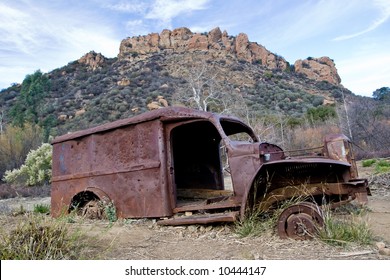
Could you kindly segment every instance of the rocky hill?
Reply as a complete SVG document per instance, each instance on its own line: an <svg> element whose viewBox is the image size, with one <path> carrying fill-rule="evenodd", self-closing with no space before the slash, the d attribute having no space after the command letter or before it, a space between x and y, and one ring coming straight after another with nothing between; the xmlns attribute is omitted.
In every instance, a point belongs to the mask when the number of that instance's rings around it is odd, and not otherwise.
<svg viewBox="0 0 390 280"><path fill-rule="evenodd" d="M284 58L273 53L268 50L263 46L255 42L250 42L246 33L240 33L237 37L229 36L226 31L222 32L218 27L207 33L193 33L187 28L179 28L172 31L165 29L160 34L154 33L143 36L139 36L128 38L121 41L120 48L119 59L133 61L134 53L143 55L163 52L167 53L172 52L184 53L200 51L206 51L214 58L225 58L232 55L237 59L249 63L255 63L266 67L272 69L286 70L290 65ZM328 57L322 57L318 59L312 58L296 61L294 65L296 73L303 73L309 78L318 81L326 81L335 85L340 85L341 80L337 72L334 62Z"/></svg>
<svg viewBox="0 0 390 280"><path fill-rule="evenodd" d="M202 68L213 78L213 86L219 85L218 90L231 92L242 97L250 111L261 115L269 114L286 115L297 118L302 117L309 108L314 108L324 104L333 104L339 100L342 92L349 97L354 97L352 93L343 87L334 62L328 57L302 59L291 64L282 57L273 53L258 43L250 42L247 35L241 32L236 38L217 28L205 33L193 33L187 28L180 28L173 30L164 30L159 34L155 33L124 39L120 45L118 58L107 58L93 51L82 56L79 60L71 62L67 65L47 73L50 83L50 89L47 93L39 113L39 119L52 125L51 134L56 135L131 116L147 110L179 103L173 97L178 93L186 91L190 82L190 74ZM3 112L3 124L11 121L9 111L20 93L21 85L15 85L0 92L0 105Z"/></svg>

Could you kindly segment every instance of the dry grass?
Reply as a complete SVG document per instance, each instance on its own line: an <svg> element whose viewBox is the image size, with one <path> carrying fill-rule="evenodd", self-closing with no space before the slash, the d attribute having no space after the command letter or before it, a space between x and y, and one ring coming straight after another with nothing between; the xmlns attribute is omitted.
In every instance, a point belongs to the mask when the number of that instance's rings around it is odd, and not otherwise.
<svg viewBox="0 0 390 280"><path fill-rule="evenodd" d="M365 219L365 214L368 208L354 207L350 205L345 207L342 209L336 209L336 211L332 211L325 206L322 206L324 218L324 226L318 229L318 234L313 237L329 245L342 246L347 246L352 244L361 245L371 245L374 239L373 234L370 229L368 223ZM254 211L248 215L244 220L236 223L235 231L240 237L255 236L260 236L266 234L271 235L275 235L275 228L280 214L288 207L298 203L304 201L305 197L297 197L286 201L279 207L272 211Z"/></svg>
<svg viewBox="0 0 390 280"><path fill-rule="evenodd" d="M340 246L344 247L352 244L363 245L370 245L373 243L374 237L372 232L366 219L365 208L360 208L357 210L353 208L347 215L340 215L336 216L333 212L328 209L324 210L324 226L319 232L318 238L324 242L331 245ZM347 212L351 209L346 209Z"/></svg>
<svg viewBox="0 0 390 280"><path fill-rule="evenodd" d="M50 196L50 192L51 188L50 185L46 185L33 187L19 186L12 186L8 184L3 183L3 185L0 181L0 199L5 199L17 197L45 197Z"/></svg>
<svg viewBox="0 0 390 280"><path fill-rule="evenodd" d="M1 238L0 245L0 259L17 260L49 260L76 259L80 258L79 253L83 246L80 232L77 231L73 232L69 231L68 227L64 219L59 219L55 220L45 215L39 215L28 213L22 218L16 226L8 231L3 228L0 233Z"/></svg>
<svg viewBox="0 0 390 280"><path fill-rule="evenodd" d="M255 210L250 213L248 213L244 220L240 221L236 223L236 232L239 236L243 237L250 236L259 236L266 233L273 234L279 217L282 212L288 207L303 201L308 197L304 196L298 196L289 199L282 202L278 208L270 210L265 210L259 205Z"/></svg>

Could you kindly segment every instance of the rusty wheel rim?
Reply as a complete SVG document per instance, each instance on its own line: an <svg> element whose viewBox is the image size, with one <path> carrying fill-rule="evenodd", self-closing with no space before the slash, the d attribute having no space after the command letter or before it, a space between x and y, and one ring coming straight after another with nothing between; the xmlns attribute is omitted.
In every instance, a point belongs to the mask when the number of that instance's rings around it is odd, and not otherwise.
<svg viewBox="0 0 390 280"><path fill-rule="evenodd" d="M278 234L281 238L291 238L301 240L312 239L315 235L320 227L324 226L323 214L320 207L315 204L307 202L304 202L290 206L283 211L279 217L277 226Z"/></svg>
<svg viewBox="0 0 390 280"><path fill-rule="evenodd" d="M82 207L81 214L82 217L90 219L102 219L103 215L103 210L98 200L91 200Z"/></svg>

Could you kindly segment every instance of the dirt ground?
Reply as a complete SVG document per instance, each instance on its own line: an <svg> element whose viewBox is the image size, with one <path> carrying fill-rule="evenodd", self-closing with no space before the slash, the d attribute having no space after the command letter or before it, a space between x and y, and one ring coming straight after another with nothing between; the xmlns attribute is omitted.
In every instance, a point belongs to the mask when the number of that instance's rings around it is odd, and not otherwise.
<svg viewBox="0 0 390 280"><path fill-rule="evenodd" d="M88 241L88 246L83 249L82 256L88 259L133 259L140 260L144 259L151 260L156 259L183 260L187 259L202 260L208 259L212 260L247 259L283 260L294 259L327 260L355 259L390 260L390 256L380 253L376 244L369 246L352 245L342 248L328 245L318 240L303 241L287 240L281 240L276 235L271 233L258 237L251 237L241 238L234 232L234 225L202 226L195 225L170 227L158 226L154 219L122 220L110 224L109 221L81 219L69 224L69 228L79 229ZM369 210L365 216L375 237L375 241L382 241L390 248L390 187L389 185L382 187L373 187L368 206ZM14 198L0 200L0 225L5 228L13 228L19 219L24 219L24 215L14 216L10 214L22 208L30 212L36 204L50 204L50 197L32 197L28 198Z"/></svg>

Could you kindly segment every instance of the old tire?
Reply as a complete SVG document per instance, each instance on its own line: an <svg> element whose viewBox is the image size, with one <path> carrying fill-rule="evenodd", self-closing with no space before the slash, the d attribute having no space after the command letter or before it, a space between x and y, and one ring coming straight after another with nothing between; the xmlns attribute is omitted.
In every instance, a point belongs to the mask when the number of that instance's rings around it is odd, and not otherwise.
<svg viewBox="0 0 390 280"><path fill-rule="evenodd" d="M323 212L319 206L313 203L307 202L303 202L287 207L280 215L278 220L277 229L278 234L280 238L290 238L298 240L302 240L311 239L315 236L319 229L324 226Z"/></svg>
<svg viewBox="0 0 390 280"><path fill-rule="evenodd" d="M81 210L81 216L85 218L92 219L100 219L104 218L104 208L101 203L100 200L91 200L84 205Z"/></svg>

